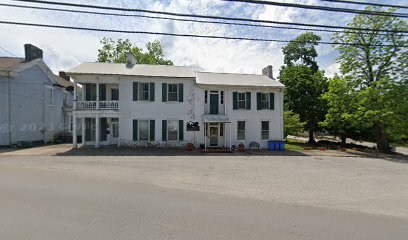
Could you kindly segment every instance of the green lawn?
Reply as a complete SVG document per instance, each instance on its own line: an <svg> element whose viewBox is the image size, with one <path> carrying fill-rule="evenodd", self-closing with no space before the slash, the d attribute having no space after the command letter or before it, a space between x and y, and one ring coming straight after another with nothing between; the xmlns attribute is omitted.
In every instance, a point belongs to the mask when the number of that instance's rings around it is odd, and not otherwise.
<svg viewBox="0 0 408 240"><path fill-rule="evenodd" d="M304 147L309 146L306 142L301 140L289 138L288 137L285 143L285 148L286 150L290 150L295 151L304 150Z"/></svg>

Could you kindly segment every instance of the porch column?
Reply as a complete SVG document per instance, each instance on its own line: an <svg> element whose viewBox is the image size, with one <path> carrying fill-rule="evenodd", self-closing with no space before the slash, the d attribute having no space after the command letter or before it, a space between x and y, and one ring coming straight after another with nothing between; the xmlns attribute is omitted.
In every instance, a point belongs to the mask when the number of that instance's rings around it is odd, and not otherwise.
<svg viewBox="0 0 408 240"><path fill-rule="evenodd" d="M97 114L95 120L96 120L95 135L95 148L99 148L100 132L100 121L99 114Z"/></svg>
<svg viewBox="0 0 408 240"><path fill-rule="evenodd" d="M99 83L96 83L96 110L100 109L99 108L99 98L100 100L99 91Z"/></svg>
<svg viewBox="0 0 408 240"><path fill-rule="evenodd" d="M226 142L226 123L221 123L219 124L223 124L223 129L224 143L224 147L225 149L227 145L226 144L227 140Z"/></svg>
<svg viewBox="0 0 408 240"><path fill-rule="evenodd" d="M206 137L207 133L206 129L207 123L204 123L204 141L205 145L204 143L205 147L205 152L207 148L206 149L207 145L206 143L207 135Z"/></svg>
<svg viewBox="0 0 408 240"><path fill-rule="evenodd" d="M230 121L229 126L229 136L230 146L230 150L232 150L232 146L231 133L231 124L232 124Z"/></svg>
<svg viewBox="0 0 408 240"><path fill-rule="evenodd" d="M86 132L85 129L86 131L85 127L86 129L85 122L85 118L82 118L82 147L86 146L85 145L85 136Z"/></svg>
<svg viewBox="0 0 408 240"><path fill-rule="evenodd" d="M73 98L73 110L76 110L77 108L76 109L77 105L77 82L76 84L75 80L73 80L74 87Z"/></svg>
<svg viewBox="0 0 408 240"><path fill-rule="evenodd" d="M73 127L72 132L73 144L73 148L77 148L77 127L76 114L75 109L72 113L73 118L72 121Z"/></svg>

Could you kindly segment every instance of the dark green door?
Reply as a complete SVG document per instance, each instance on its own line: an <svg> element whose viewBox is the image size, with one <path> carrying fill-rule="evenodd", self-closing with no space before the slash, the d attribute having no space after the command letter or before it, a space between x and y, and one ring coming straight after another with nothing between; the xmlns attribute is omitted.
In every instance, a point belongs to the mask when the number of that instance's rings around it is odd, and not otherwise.
<svg viewBox="0 0 408 240"><path fill-rule="evenodd" d="M219 112L219 95L217 94L210 94L210 114L218 114Z"/></svg>

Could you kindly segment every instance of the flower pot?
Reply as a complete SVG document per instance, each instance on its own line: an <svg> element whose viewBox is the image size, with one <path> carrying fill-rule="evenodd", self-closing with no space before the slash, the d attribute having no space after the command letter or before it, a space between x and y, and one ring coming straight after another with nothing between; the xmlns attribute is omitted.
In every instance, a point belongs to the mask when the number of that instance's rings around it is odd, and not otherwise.
<svg viewBox="0 0 408 240"><path fill-rule="evenodd" d="M192 143L188 143L187 145L186 143L186 150L188 151L192 151L193 149L193 144Z"/></svg>
<svg viewBox="0 0 408 240"><path fill-rule="evenodd" d="M324 151L328 149L325 147L320 147L318 148L320 151Z"/></svg>

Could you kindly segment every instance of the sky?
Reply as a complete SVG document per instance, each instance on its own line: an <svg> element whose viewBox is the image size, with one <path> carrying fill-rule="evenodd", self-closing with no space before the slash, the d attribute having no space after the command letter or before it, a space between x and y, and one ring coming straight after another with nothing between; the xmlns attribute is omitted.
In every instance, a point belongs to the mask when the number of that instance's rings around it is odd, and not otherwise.
<svg viewBox="0 0 408 240"><path fill-rule="evenodd" d="M170 59L178 66L190 66L200 71L261 74L261 69L268 65L272 65L274 70L274 76L278 76L280 68L283 64L282 48L287 43L242 41L234 40L183 38L179 37L108 33L93 32L6 25L0 24L0 56L24 56L24 43L30 43L44 50L44 60L54 72L67 70L78 65L83 62L93 62L97 60L98 50L101 46L100 41L103 37L129 39L137 46L143 48L147 42L159 39L164 47L166 59ZM226 25L181 22L131 17L100 16L75 13L67 13L15 8L0 6L0 21L12 21L99 28L144 31L150 31L240 37L265 38L287 40L292 40L305 31L249 27ZM210 15L291 22L333 25L344 25L353 20L354 14L329 12L243 3L235 3L218 0L73 0L54 0L52 1L77 3L128 8L136 8L152 10L192 14ZM317 50L319 55L317 59L320 69L324 70L329 78L338 71L339 65L337 61L338 53L331 45L318 45ZM317 0L280 0L280 2L288 2L315 5L361 9L362 6L336 3L329 3ZM408 5L404 0L372 1L363 0L369 2ZM45 6L40 4L24 3L7 0L0 0L1 3ZM331 41L332 34L321 32L322 41ZM47 7L61 7L48 5Z"/></svg>

